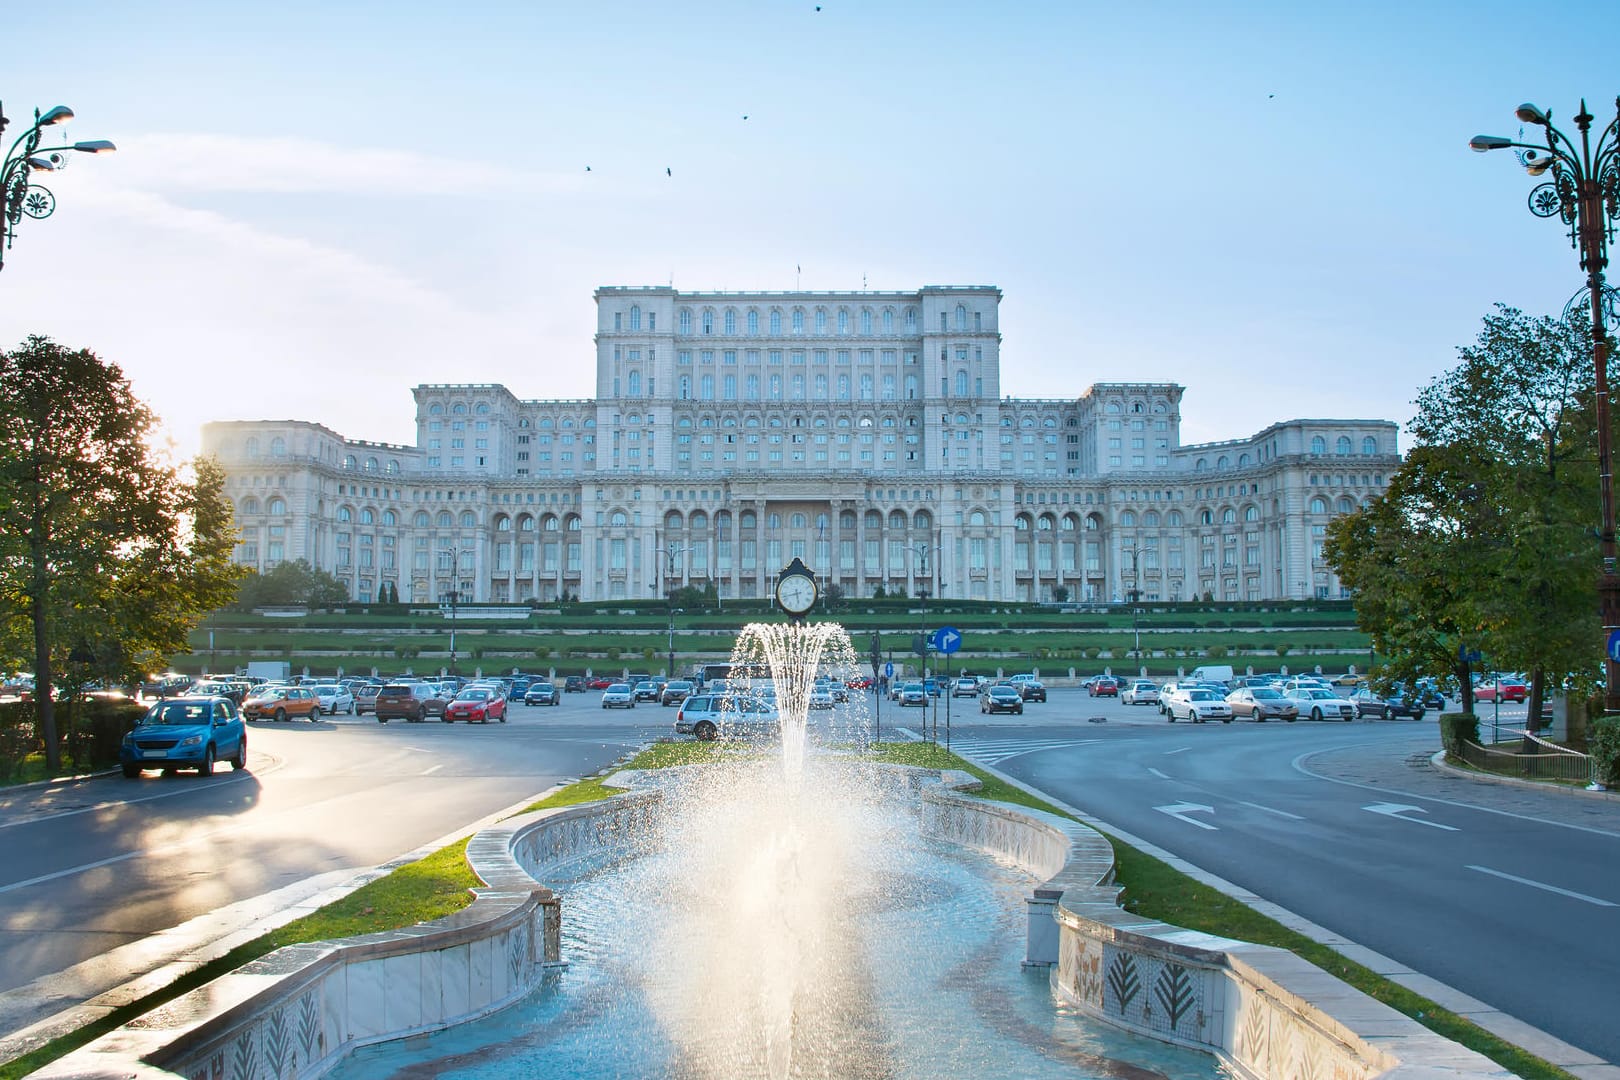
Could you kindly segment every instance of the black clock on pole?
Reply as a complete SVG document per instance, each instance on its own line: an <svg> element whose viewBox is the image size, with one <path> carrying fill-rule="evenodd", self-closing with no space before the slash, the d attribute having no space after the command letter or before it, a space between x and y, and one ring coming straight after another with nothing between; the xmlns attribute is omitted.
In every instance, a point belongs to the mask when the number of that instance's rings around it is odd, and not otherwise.
<svg viewBox="0 0 1620 1080"><path fill-rule="evenodd" d="M778 604L796 621L801 621L814 606L819 596L819 589L814 572L796 555L787 567L779 573L775 588L775 594Z"/></svg>

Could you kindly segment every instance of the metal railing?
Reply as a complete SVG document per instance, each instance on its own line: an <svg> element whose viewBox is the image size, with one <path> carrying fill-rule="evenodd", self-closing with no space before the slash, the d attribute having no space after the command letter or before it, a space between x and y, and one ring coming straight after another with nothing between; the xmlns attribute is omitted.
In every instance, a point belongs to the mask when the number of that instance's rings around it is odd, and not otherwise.
<svg viewBox="0 0 1620 1080"><path fill-rule="evenodd" d="M1509 731L1508 734L1519 736L1536 745L1538 753L1524 753L1522 742L1519 750L1513 751L1484 747L1465 740L1462 745L1462 757L1469 764L1491 773L1542 780L1557 780L1579 783L1590 783L1595 779L1590 755L1575 751L1522 731Z"/></svg>

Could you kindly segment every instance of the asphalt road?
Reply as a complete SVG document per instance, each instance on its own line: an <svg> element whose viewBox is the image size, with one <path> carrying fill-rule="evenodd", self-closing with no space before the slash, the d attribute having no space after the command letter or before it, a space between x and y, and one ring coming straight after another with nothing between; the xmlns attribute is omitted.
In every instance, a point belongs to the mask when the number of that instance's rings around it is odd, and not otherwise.
<svg viewBox="0 0 1620 1080"><path fill-rule="evenodd" d="M674 710L655 707L608 713L598 709L599 694L573 695L557 708L514 706L508 724L377 723L370 717L249 724L249 768L237 773L222 763L214 776L145 774L138 782L115 775L56 785L0 791L0 993L242 899L259 896L326 871L365 868L393 859L573 777L590 774L657 735L670 734Z"/></svg>
<svg viewBox="0 0 1620 1080"><path fill-rule="evenodd" d="M1620 803L1455 779L1439 773L1426 760L1439 747L1435 722L1168 724L1150 708L1125 706L1076 691L1054 691L1049 705L1031 704L1023 717L955 716L952 747L1282 906L1611 1061L1620 1061L1620 1027L1614 1020L1613 974L1620 964ZM1523 722L1524 709L1502 708L1503 724Z"/></svg>

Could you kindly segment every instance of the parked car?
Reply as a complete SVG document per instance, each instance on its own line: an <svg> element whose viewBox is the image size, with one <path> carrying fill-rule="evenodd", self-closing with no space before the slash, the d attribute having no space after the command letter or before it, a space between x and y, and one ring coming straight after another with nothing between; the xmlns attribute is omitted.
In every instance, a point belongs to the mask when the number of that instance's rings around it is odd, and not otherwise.
<svg viewBox="0 0 1620 1080"><path fill-rule="evenodd" d="M659 700L660 688L659 684L651 680L645 680L634 684L633 694L636 702Z"/></svg>
<svg viewBox="0 0 1620 1080"><path fill-rule="evenodd" d="M445 707L441 718L446 724L458 720L483 723L495 718L503 724L506 720L507 702L499 687L483 686L469 686L456 695Z"/></svg>
<svg viewBox="0 0 1620 1080"><path fill-rule="evenodd" d="M823 685L812 686L807 705L809 710L832 710L836 704L834 697L830 690Z"/></svg>
<svg viewBox="0 0 1620 1080"><path fill-rule="evenodd" d="M1170 722L1174 723L1181 717L1195 723L1202 723L1214 719L1229 724L1233 718L1233 710L1226 700L1214 691L1202 686L1179 688L1169 697L1162 700Z"/></svg>
<svg viewBox="0 0 1620 1080"><path fill-rule="evenodd" d="M352 715L355 711L355 697L349 689L338 683L319 683L310 688L317 699L319 711L327 715L334 715L340 711Z"/></svg>
<svg viewBox="0 0 1620 1080"><path fill-rule="evenodd" d="M817 692L824 691L831 697L834 703L840 703L849 701L848 687L838 680L830 678L819 678L815 681L814 688Z"/></svg>
<svg viewBox="0 0 1620 1080"><path fill-rule="evenodd" d="M1523 703L1528 699L1529 688L1523 681L1509 677L1501 678L1478 683L1474 687L1474 697L1477 702L1496 702L1499 696L1502 701L1514 703Z"/></svg>
<svg viewBox="0 0 1620 1080"><path fill-rule="evenodd" d="M381 684L365 683L354 686L352 692L354 699L354 709L357 716L375 712L375 703L378 693L381 689Z"/></svg>
<svg viewBox="0 0 1620 1080"><path fill-rule="evenodd" d="M156 768L169 773L181 768L194 768L200 776L210 775L219 759L229 760L235 770L246 769L247 742L245 725L235 703L223 696L180 696L161 700L152 706L134 728L123 737L119 752L123 777L134 779L144 770Z"/></svg>
<svg viewBox="0 0 1620 1080"><path fill-rule="evenodd" d="M1299 714L1298 706L1273 686L1246 686L1232 691L1225 698L1233 711L1234 717L1248 718L1260 722L1271 720L1296 721Z"/></svg>
<svg viewBox="0 0 1620 1080"><path fill-rule="evenodd" d="M1334 685L1341 687L1361 687L1367 682L1366 677L1362 675L1347 672L1338 676L1331 680Z"/></svg>
<svg viewBox="0 0 1620 1080"><path fill-rule="evenodd" d="M978 680L973 677L960 677L954 680L952 688L952 697L977 697L981 695Z"/></svg>
<svg viewBox="0 0 1620 1080"><path fill-rule="evenodd" d="M909 682L900 685L897 694L897 701L901 707L913 706L928 707L928 695L922 682Z"/></svg>
<svg viewBox="0 0 1620 1080"><path fill-rule="evenodd" d="M666 683L658 694L657 700L661 706L668 706L677 705L694 692L694 685L689 681L677 680Z"/></svg>
<svg viewBox="0 0 1620 1080"><path fill-rule="evenodd" d="M601 676L595 676L586 679L586 687L591 690L605 690L615 684L614 680Z"/></svg>
<svg viewBox="0 0 1620 1080"><path fill-rule="evenodd" d="M191 677L174 673L169 673L159 676L154 676L144 681L140 687L137 697L141 699L164 698L190 693L194 681Z"/></svg>
<svg viewBox="0 0 1620 1080"><path fill-rule="evenodd" d="M1397 689L1386 694L1380 694L1369 688L1362 688L1349 699L1355 704L1358 716L1371 716L1383 719L1403 716L1420 721L1426 713L1422 702Z"/></svg>
<svg viewBox="0 0 1620 1080"><path fill-rule="evenodd" d="M981 714L990 714L1002 712L1022 714L1024 710L1024 700L1018 688L1009 684L997 684L986 687L979 697Z"/></svg>
<svg viewBox="0 0 1620 1080"><path fill-rule="evenodd" d="M675 729L678 734L691 734L703 742L725 737L749 735L774 735L780 727L780 719L776 707L758 695L697 693L683 700L676 715Z"/></svg>
<svg viewBox="0 0 1620 1080"><path fill-rule="evenodd" d="M192 694L198 696L216 696L228 698L238 705L245 699L248 688L246 684L223 680L205 680L195 684L192 690Z"/></svg>
<svg viewBox="0 0 1620 1080"><path fill-rule="evenodd" d="M1329 719L1355 720L1357 713L1356 706L1347 699L1340 697L1332 691L1313 687L1307 687L1286 695L1298 708L1300 717L1318 721Z"/></svg>
<svg viewBox="0 0 1620 1080"><path fill-rule="evenodd" d="M1031 679L1020 683L1016 684L1024 701L1039 701L1043 703L1047 702L1047 691L1043 684L1036 680Z"/></svg>
<svg viewBox="0 0 1620 1080"><path fill-rule="evenodd" d="M587 689L585 677L578 675L570 675L565 677L563 687L564 693L582 693Z"/></svg>
<svg viewBox="0 0 1620 1080"><path fill-rule="evenodd" d="M319 702L309 688L289 686L268 685L259 688L242 703L241 712L245 719L268 719L279 722L298 717L314 720L319 714Z"/></svg>
<svg viewBox="0 0 1620 1080"><path fill-rule="evenodd" d="M922 680L923 687L927 696L937 698L942 696L943 688L941 680L934 677L927 677Z"/></svg>
<svg viewBox="0 0 1620 1080"><path fill-rule="evenodd" d="M1118 697L1120 693L1120 681L1112 676L1100 676L1092 680L1088 688L1088 694L1092 697L1109 696Z"/></svg>
<svg viewBox="0 0 1620 1080"><path fill-rule="evenodd" d="M561 699L561 692L555 684L547 681L536 681L529 684L524 695L523 700L525 705L540 705L559 706Z"/></svg>
<svg viewBox="0 0 1620 1080"><path fill-rule="evenodd" d="M421 722L430 716L442 716L448 700L437 683L421 682L398 682L385 684L379 691L374 701L374 712L379 722L386 723L391 719L404 719L410 722Z"/></svg>
<svg viewBox="0 0 1620 1080"><path fill-rule="evenodd" d="M1142 704L1157 705L1160 698L1159 687L1155 683L1145 680L1136 680L1117 695L1122 703L1132 705Z"/></svg>
<svg viewBox="0 0 1620 1080"><path fill-rule="evenodd" d="M632 688L627 683L609 683L604 687L601 699L601 708L606 709L616 707L635 708L635 700Z"/></svg>

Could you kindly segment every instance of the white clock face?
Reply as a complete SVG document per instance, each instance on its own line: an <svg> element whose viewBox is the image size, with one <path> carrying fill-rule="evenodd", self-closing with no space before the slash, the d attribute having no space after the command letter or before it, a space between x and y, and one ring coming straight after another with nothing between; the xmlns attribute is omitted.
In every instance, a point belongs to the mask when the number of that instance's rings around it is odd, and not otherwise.
<svg viewBox="0 0 1620 1080"><path fill-rule="evenodd" d="M811 609L815 603L817 590L813 580L805 576L793 575L782 580L777 586L777 597L783 608L791 613L801 614Z"/></svg>

